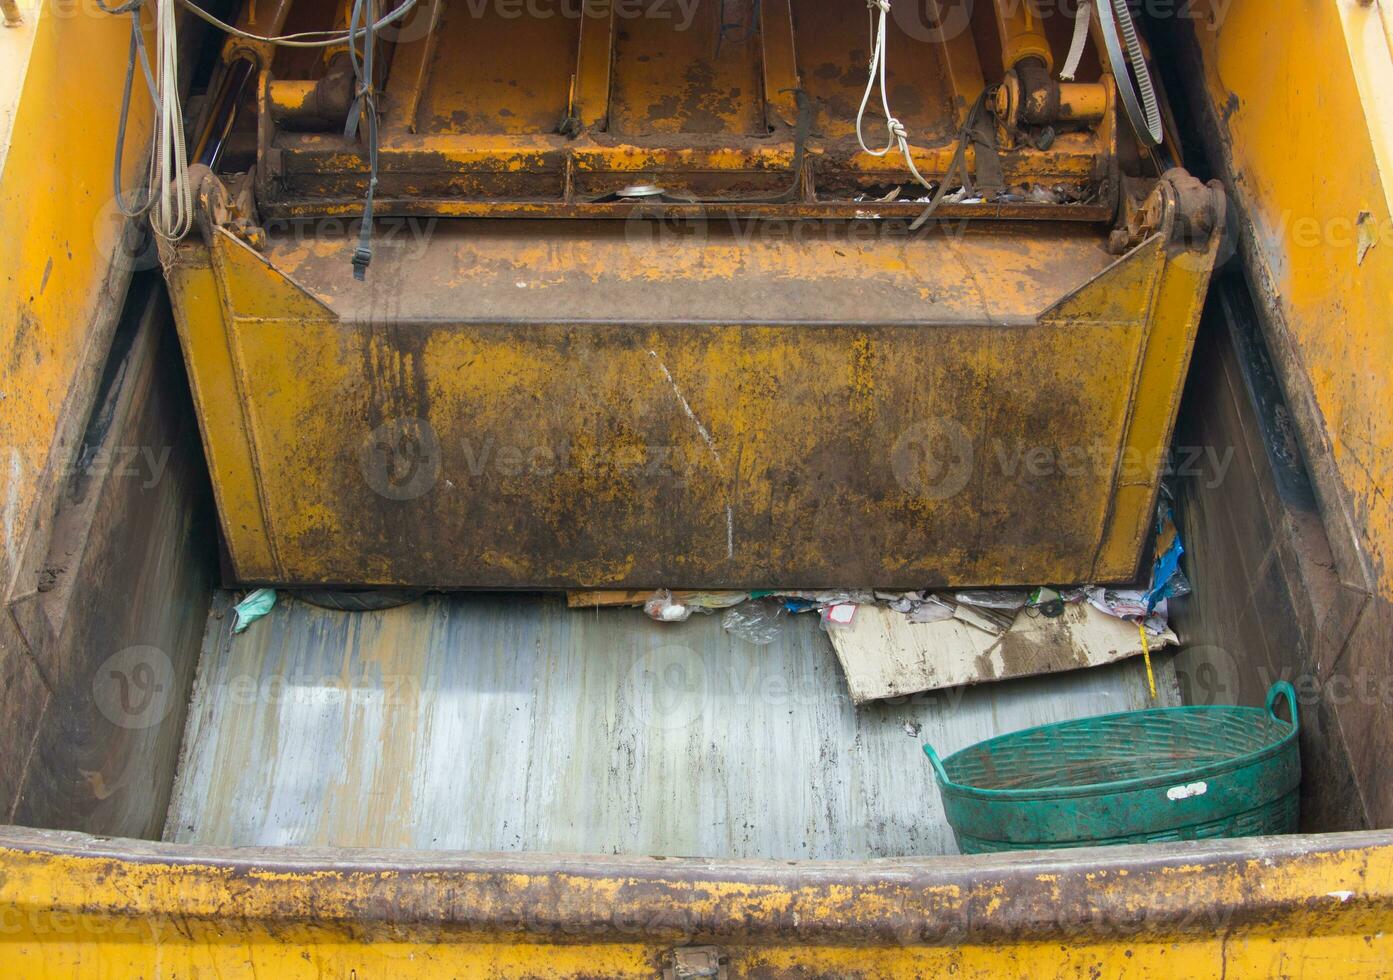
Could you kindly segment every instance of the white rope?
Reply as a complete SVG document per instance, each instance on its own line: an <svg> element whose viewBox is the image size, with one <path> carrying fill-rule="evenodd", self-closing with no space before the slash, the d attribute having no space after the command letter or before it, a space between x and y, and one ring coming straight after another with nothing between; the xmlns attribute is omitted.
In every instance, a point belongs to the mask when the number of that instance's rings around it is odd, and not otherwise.
<svg viewBox="0 0 1393 980"><path fill-rule="evenodd" d="M152 164L150 172L149 198L153 203L150 216L153 230L164 239L174 241L183 237L193 225L192 195L188 183L188 161L179 91L178 66L179 53L175 17L177 0L156 0L155 79L154 99L156 112L152 142Z"/></svg>
<svg viewBox="0 0 1393 980"><path fill-rule="evenodd" d="M935 189L921 174L914 163L904 126L893 114L889 106L886 82L886 50L887 20L891 4L889 0L866 0L871 26L871 43L873 52L869 66L868 82L856 117L856 135L862 151L876 157L884 157L897 146L914 178L930 193ZM863 119L878 81L887 134L887 142L883 148L876 150L867 145L863 132Z"/></svg>
<svg viewBox="0 0 1393 980"><path fill-rule="evenodd" d="M1068 55L1060 74L1060 79L1064 81L1073 81L1079 67L1087 42L1092 9L1091 0L1080 0L1074 24L1074 31Z"/></svg>
<svg viewBox="0 0 1393 980"><path fill-rule="evenodd" d="M179 87L179 46L175 11L180 3L202 19L228 33L249 40L290 47L322 48L348 44L400 19L415 6L417 0L409 0L373 24L353 27L347 31L317 31L270 37L252 34L223 22L190 0L154 0L155 36L153 69L137 34L133 36L132 57L139 60L154 107L154 123L151 140L151 159L146 198L142 204L129 208L122 206L118 191L118 207L131 218L148 211L153 231L168 242L182 239L193 227L193 193L188 181L188 157ZM141 5L134 4L107 11L111 13L129 12L138 19Z"/></svg>

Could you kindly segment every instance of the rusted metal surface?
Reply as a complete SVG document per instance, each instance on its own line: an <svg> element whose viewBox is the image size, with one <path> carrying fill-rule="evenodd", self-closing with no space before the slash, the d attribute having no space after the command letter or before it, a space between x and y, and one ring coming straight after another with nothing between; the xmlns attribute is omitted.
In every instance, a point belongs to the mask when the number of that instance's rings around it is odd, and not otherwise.
<svg viewBox="0 0 1393 980"><path fill-rule="evenodd" d="M910 178L902 158L863 153L853 132L870 53L863 28L838 5L813 2L679 4L656 0L638 10L578 1L563 11L520 17L498 5L432 6L413 16L385 47L393 62L383 97L378 214L559 214L637 182L655 182L681 195L705 198L768 196L789 186L798 111L794 89L807 92L812 120L799 202L765 206L762 213L791 214L798 204L882 197ZM985 77L977 54L982 26L972 21L969 4L955 0L932 15L908 8L889 19L889 43L898 53L888 70L896 117L908 128L916 166L931 179L946 174L967 109L994 77ZM283 131L264 118L258 166L260 204L268 218L359 204L366 189L366 148L328 126L315 136ZM1116 191L1109 79L1102 78L1096 115L1050 142L1003 145L1004 173L1017 189L1060 187L1102 209L1088 220L1106 219ZM1024 9L1009 14L1011 52L1049 50L1038 15ZM280 87L321 78L324 65L285 54L269 74ZM323 0L299 0L296 22L318 23L332 14ZM286 114L285 106L273 101L261 114ZM1060 205L1066 219L1082 216L1072 206Z"/></svg>
<svg viewBox="0 0 1393 980"><path fill-rule="evenodd" d="M1211 253L1169 250L1159 236L1113 263L1096 231L1061 224L981 227L859 242L847 229L816 222L771 236L769 224L442 222L431 235L382 237L373 285L355 284L343 274L347 240L276 233L264 258L219 230L212 247L183 245L170 269L196 390L231 387L233 415L202 410L222 496L245 500L256 516L224 519L238 573L246 580L508 587L735 587L1001 583L1128 578L1137 560Z"/></svg>
<svg viewBox="0 0 1393 980"><path fill-rule="evenodd" d="M1325 2L1309 5L1286 1L1261 10L1237 6L1220 17L1218 3L1205 0L1197 20L1174 24L1183 72L1213 166L1229 187L1236 207L1228 235L1245 261L1263 331L1310 469L1341 590L1366 596L1346 637L1339 617L1320 641L1322 652L1303 679L1311 693L1326 702L1348 747L1361 808L1376 826L1393 823L1393 786L1386 761L1393 752L1393 702L1383 684L1390 674L1390 636L1393 631L1393 502L1393 389L1382 366L1393 361L1392 307L1387 284L1393 276L1389 229L1393 227L1393 115L1385 94L1393 89L1393 60L1386 5ZM1319 65L1320 85L1290 85L1287 100L1271 99L1279 64ZM1279 28L1295 16L1304 28L1294 35Z"/></svg>
<svg viewBox="0 0 1393 980"><path fill-rule="evenodd" d="M503 215L523 204L543 214L602 198L636 182L652 182L717 208L752 196L782 191L788 186L795 147L791 140L740 141L708 138L675 145L666 141L537 135L513 136L384 136L378 155L383 215L397 214L399 201L419 213L442 201L435 213L451 215L449 201L488 214L490 206ZM279 133L275 136L276 165L262 184L262 212L273 217L296 205L305 211L356 202L359 209L366 186L367 161L356 142L331 134ZM908 180L904 167L846 146L830 147L809 139L804 200L785 205L761 205L760 213L781 217L796 213L796 207L823 200L874 207L876 199ZM1107 204L1116 190L1098 160L1094 138L1082 133L1066 133L1057 138L1048 155L1025 147L1007 150L1000 161L1011 186L1037 185L1062 191L1067 199ZM954 144L915 150L916 163L927 177L940 177L949 169ZM1039 205L1040 211L1067 219L1075 204Z"/></svg>
<svg viewBox="0 0 1393 980"><path fill-rule="evenodd" d="M726 203L653 205L631 202L561 204L514 202L489 202L439 198L408 198L388 197L380 200L394 218L487 218L510 217L576 219L598 218L640 221L689 219L700 222L712 219L767 217L768 205ZM959 226L976 219L1025 222L1051 221L1096 223L1109 220L1116 209L1112 204L1081 203L1066 206L1004 202L941 205L935 210L932 229L949 222ZM883 231L866 227L865 235L906 235L908 223L919 217L926 207L924 203L823 201L815 203L781 205L771 234L782 234L776 229L804 219L836 221L875 221L881 219L900 219ZM308 199L282 203L261 211L273 225L319 218L358 218L361 214L361 199L343 198L334 200ZM335 236L332 223L323 225L326 246ZM388 234L404 226L387 219Z"/></svg>
<svg viewBox="0 0 1393 980"><path fill-rule="evenodd" d="M719 614L682 623L655 623L637 609L568 609L560 596L442 595L381 613L344 614L283 597L267 617L234 638L224 595L208 629L165 838L208 845L384 846L442 850L620 853L782 859L858 859L951 853L955 850L921 743L949 752L1010 730L1151 705L1140 662L855 707L817 615L787 617L770 645L754 646L724 631ZM1173 674L1162 657L1156 663L1162 704L1177 704Z"/></svg>
<svg viewBox="0 0 1393 980"><path fill-rule="evenodd" d="M31 658L44 679L41 697L14 683L5 687L3 744L22 772L15 785L0 790L0 804L9 823L154 837L163 826L213 573L209 535L217 533L192 408L183 379L178 346L158 283L146 279L132 298L131 310L119 329L91 417L68 468L46 552L5 610L6 625L16 629L16 645L4 651L6 659Z"/></svg>
<svg viewBox="0 0 1393 980"><path fill-rule="evenodd" d="M1387 834L1279 838L1002 856L846 863L753 862L282 849L220 849L91 838L10 828L0 839L0 898L13 912L0 955L30 976L59 975L81 962L101 962L120 972L250 969L288 977L354 970L407 977L486 971L495 976L654 977L671 962L674 947L719 946L732 976L875 977L913 974L974 976L1102 975L1163 976L1292 975L1337 961L1344 976L1384 976L1389 956L1393 843Z"/></svg>
<svg viewBox="0 0 1393 980"><path fill-rule="evenodd" d="M403 31L386 86L375 212L393 219L449 217L447 222L381 228L371 288L347 281L336 218L358 214L369 173L361 144L334 133L284 132L272 125L272 84L263 76L257 199L266 229L264 255L248 252L219 230L172 253L169 269L197 387L232 397L233 416L205 423L222 493L238 516L224 518L236 569L244 581L562 588L597 586L935 585L1128 579L1134 572L1213 248L1203 235L1177 249L1139 240L1125 261L1109 265L1100 228L1071 228L1110 219L1118 188L1110 80L1101 77L1101 118L1043 141L1004 137L999 159L1008 191L985 202L949 202L926 233L907 229L925 205L924 187L905 191L906 161L861 150L853 128L869 52L833 5L794 0L765 9L745 2L674 9L689 21L580 6L575 17L513 19L500 9L453 7L421 15L434 32ZM988 30L953 3L938 26L891 19L893 111L914 134L909 152L928 177L976 167L990 140L957 150L966 109L997 74L965 50ZM402 438L427 449L429 478L406 493L361 479L361 454L396 457ZM1006 16L1003 38L1033 66L1049 63L1047 28L1029 5ZM812 122L789 126L790 83L812 100ZM657 215L622 188L653 184L671 205ZM524 48L543 62L522 81L515 77ZM1044 471L1019 480L1026 453ZM288 60L278 78L314 68ZM260 250L261 229L236 232ZM1071 521L1051 518L1069 500Z"/></svg>

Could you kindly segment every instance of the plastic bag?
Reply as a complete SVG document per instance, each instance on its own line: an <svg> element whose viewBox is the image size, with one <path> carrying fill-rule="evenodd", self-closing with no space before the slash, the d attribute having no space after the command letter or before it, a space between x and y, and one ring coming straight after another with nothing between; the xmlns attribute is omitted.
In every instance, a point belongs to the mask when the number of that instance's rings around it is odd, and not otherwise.
<svg viewBox="0 0 1393 980"><path fill-rule="evenodd" d="M676 601L669 590L662 590L653 594L644 604L644 611L650 618L662 622L682 622L690 618L695 607Z"/></svg>
<svg viewBox="0 0 1393 980"><path fill-rule="evenodd" d="M830 631L851 628L859 605L852 602L840 602L820 608L820 626L823 630Z"/></svg>
<svg viewBox="0 0 1393 980"><path fill-rule="evenodd" d="M786 606L779 600L761 599L740 604L727 609L723 616L723 628L734 636L754 645L767 645L776 640L782 629L782 621L787 614Z"/></svg>

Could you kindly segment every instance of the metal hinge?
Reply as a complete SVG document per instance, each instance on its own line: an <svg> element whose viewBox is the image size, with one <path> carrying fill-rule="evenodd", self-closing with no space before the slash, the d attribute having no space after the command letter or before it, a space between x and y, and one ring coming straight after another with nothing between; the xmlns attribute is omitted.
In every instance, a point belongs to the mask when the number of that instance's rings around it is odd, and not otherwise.
<svg viewBox="0 0 1393 980"><path fill-rule="evenodd" d="M715 978L715 980L727 980L726 954L719 947L713 946L674 948L670 953L670 965L664 971L664 980L697 980L697 978Z"/></svg>

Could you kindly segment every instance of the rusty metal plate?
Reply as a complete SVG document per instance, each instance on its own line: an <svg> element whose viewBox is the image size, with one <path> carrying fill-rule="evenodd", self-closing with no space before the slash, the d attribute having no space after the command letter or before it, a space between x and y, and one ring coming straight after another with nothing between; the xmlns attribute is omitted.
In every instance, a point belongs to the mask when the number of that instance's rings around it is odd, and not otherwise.
<svg viewBox="0 0 1393 980"><path fill-rule="evenodd" d="M1040 226L860 240L822 226L767 238L712 221L692 235L645 223L444 222L429 235L387 238L366 285L349 278L346 239L276 237L265 259L223 232L210 250L186 244L172 278L197 392L205 392L204 423L234 562L244 580L465 587L949 585L1080 581L1132 571L1156 478L1135 440L1162 447L1188 355L1194 309L1167 296L1206 280L1204 260L1173 261L1155 240L1116 263L1087 229ZM228 516L243 501L250 523ZM1131 493L1118 509L1114 488Z"/></svg>

